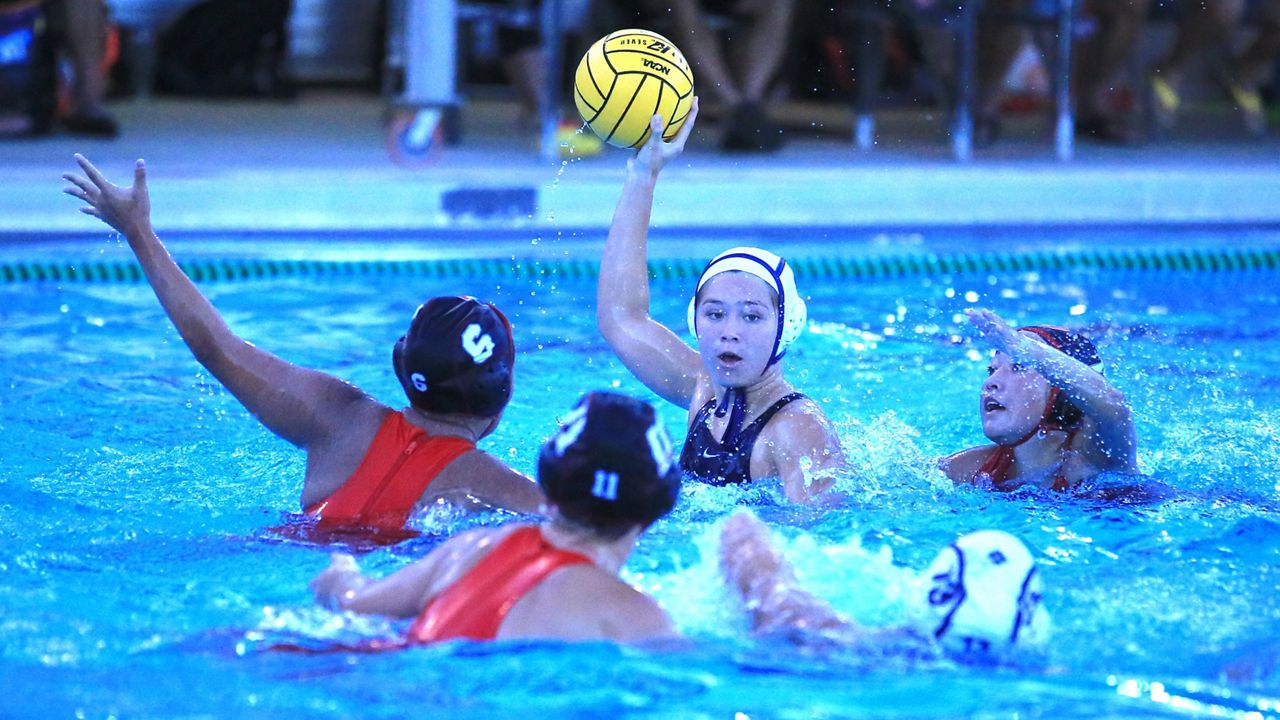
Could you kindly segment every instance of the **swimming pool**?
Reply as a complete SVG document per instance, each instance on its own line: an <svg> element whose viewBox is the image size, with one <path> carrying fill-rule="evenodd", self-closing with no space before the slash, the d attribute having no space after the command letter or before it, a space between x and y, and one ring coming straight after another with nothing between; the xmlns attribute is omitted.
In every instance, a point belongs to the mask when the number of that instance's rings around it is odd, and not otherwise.
<svg viewBox="0 0 1280 720"><path fill-rule="evenodd" d="M0 248L0 357L5 470L0 476L4 545L0 550L0 689L4 716L161 717L400 716L625 715L688 717L1264 717L1280 715L1280 375L1280 232L1110 231L1105 237L998 232L841 234L816 229L803 238L659 237L653 312L672 327L681 327L691 277L713 251L744 240L785 248L810 299L811 331L788 355L788 377L825 405L860 470L840 484L846 498L835 509L790 508L770 489L687 487L675 512L655 527L626 568L626 578L656 596L696 646L673 656L603 645L455 644L387 654L284 654L263 649L279 638L314 644L391 633L387 623L346 619L310 606L306 585L331 550L265 533L296 509L303 455L267 432L193 361L145 285L131 281L124 250L112 241L12 244ZM193 236L169 242L237 332L287 359L339 375L394 405L402 400L389 366L390 348L416 305L427 296L465 292L493 300L512 317L520 353L513 407L486 447L528 473L555 419L585 389L605 387L646 395L594 332L591 251L600 237L556 237L440 253L410 242L218 242ZM865 625L891 624L901 617L908 579L960 532L996 526L1026 539L1041 564L1055 636L1044 663L993 669L795 647L747 637L743 615L721 588L714 561L716 523L741 502L775 525L806 583ZM1170 499L1141 504L954 489L932 468L933 457L980 442L976 396L987 358L963 342L962 309L979 303L1015 321L1065 323L1096 335L1110 378L1135 406L1142 471L1177 490ZM460 527L504 521L498 513L462 517L444 508L419 519L424 537L364 554L362 562L377 574L399 568ZM669 427L683 428L683 410L661 406Z"/></svg>

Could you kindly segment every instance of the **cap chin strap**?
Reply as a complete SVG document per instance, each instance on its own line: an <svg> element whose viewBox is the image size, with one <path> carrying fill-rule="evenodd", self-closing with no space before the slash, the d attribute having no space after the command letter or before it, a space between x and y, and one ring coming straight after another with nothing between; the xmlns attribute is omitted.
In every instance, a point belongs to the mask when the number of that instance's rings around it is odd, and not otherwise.
<svg viewBox="0 0 1280 720"><path fill-rule="evenodd" d="M1049 395L1039 423L1020 439L1011 444L1005 445L1003 447L1015 448L1023 444L1038 434L1062 428L1055 423L1051 423L1048 417L1060 393L1058 388L1052 387Z"/></svg>
<svg viewBox="0 0 1280 720"><path fill-rule="evenodd" d="M777 302L778 300L776 331L770 359L766 365L766 369L775 364L785 355L786 349L779 351L785 327L787 296L782 278L782 273L786 265L785 259L779 258L779 264L777 268L768 268L774 279L777 289Z"/></svg>

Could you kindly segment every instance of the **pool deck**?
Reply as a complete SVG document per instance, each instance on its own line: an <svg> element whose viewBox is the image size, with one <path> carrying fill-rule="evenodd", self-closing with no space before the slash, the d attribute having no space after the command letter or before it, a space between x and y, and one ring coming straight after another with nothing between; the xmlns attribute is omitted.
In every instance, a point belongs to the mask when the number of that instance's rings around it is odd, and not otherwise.
<svg viewBox="0 0 1280 720"><path fill-rule="evenodd" d="M162 234L261 233L259 237L297 233L373 234L388 237L419 231L514 236L571 231L599 235L609 222L627 156L620 149L567 162L540 159L532 131L521 129L512 105L496 100L476 100L464 107L461 142L447 147L431 165L404 168L391 162L386 145L386 105L371 94L314 90L289 103L139 99L115 104L123 134L112 142L55 135L38 139L0 141L0 239L73 237L100 233L97 222L74 211L76 203L61 193L60 173L73 168L72 152L83 152L113 179L127 180L133 158L148 159L155 224ZM1280 229L1280 135L1250 140L1232 126L1231 116L1210 117L1172 137L1130 148L1080 143L1072 161L1056 160L1043 116L1019 120L1000 143L965 163L952 159L940 120L920 110L885 113L876 149L862 153L848 140L849 113L828 107L818 113L828 134L790 132L784 149L773 155L728 155L716 149L714 122L703 122L684 157L666 171L659 189L653 220L655 229L751 231L822 227L898 230L934 227L1242 226Z"/></svg>

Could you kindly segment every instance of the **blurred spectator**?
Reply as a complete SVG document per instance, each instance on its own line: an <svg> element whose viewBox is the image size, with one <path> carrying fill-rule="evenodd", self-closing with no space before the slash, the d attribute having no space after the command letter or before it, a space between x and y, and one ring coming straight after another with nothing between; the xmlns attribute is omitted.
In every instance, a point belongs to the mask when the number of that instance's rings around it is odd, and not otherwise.
<svg viewBox="0 0 1280 720"><path fill-rule="evenodd" d="M498 37L504 73L518 92L522 108L521 126L538 128L545 84L550 80L558 82L562 89L572 87L572 77L578 58L578 52L567 51L578 43L584 20L589 14L590 0L561 0L559 24L566 37L560 49L563 53L563 78L548 78L548 59L542 32L542 0L506 0L507 6L528 11L528 25L499 24ZM560 118L556 131L556 142L563 157L582 157L598 154L603 148L603 142L595 133L581 131L585 127L572 104L572 92L561 92L560 98L561 107L554 108L554 113Z"/></svg>
<svg viewBox="0 0 1280 720"><path fill-rule="evenodd" d="M1078 94L1076 128L1078 133L1103 141L1126 143L1142 140L1143 134L1138 121L1137 104L1121 100L1128 94L1120 88L1121 79L1130 68L1150 11L1151 0L1094 0L1085 4L1081 25L1092 31L1085 41L1076 45L1076 62L1073 70Z"/></svg>
<svg viewBox="0 0 1280 720"><path fill-rule="evenodd" d="M505 0L496 22L498 51L502 56L502 68L506 77L518 94L522 112L521 124L536 127L536 120L539 116L543 89L548 80L547 57L543 44L541 28L543 3L539 0ZM564 60L563 77L556 79L562 89L570 88L578 54L567 50L579 44L580 25L589 12L590 0L560 0L560 27L564 35ZM572 105L570 101L557 111L564 113ZM571 95L562 92L562 100L567 100Z"/></svg>
<svg viewBox="0 0 1280 720"><path fill-rule="evenodd" d="M190 5L158 37L154 87L157 93L187 96L293 98L297 88L287 68L289 32L288 27L292 0L205 0Z"/></svg>
<svg viewBox="0 0 1280 720"><path fill-rule="evenodd" d="M1240 113L1246 129L1253 135L1264 135L1267 129L1266 119L1259 89L1280 56L1280 0L1194 0L1183 3L1183 11L1174 45L1168 56L1156 66L1150 78L1153 114L1158 125L1165 129L1173 126L1182 107L1182 85L1189 64L1203 50L1214 44L1227 45L1244 21L1251 19L1256 23L1256 35L1244 51L1232 57L1223 71L1225 84ZM1248 18L1250 10L1254 11L1254 17Z"/></svg>
<svg viewBox="0 0 1280 720"><path fill-rule="evenodd" d="M767 96L786 52L796 0L673 0L670 4L676 27L672 40L685 54L693 68L699 93L729 109L721 145L726 150L753 152L777 150L782 141L781 130L768 116ZM718 21L724 21L723 39L715 26Z"/></svg>
<svg viewBox="0 0 1280 720"><path fill-rule="evenodd" d="M118 123L105 107L107 80L106 52L107 36L107 8L102 0L0 0L0 13L17 11L39 6L44 13L57 49L67 58L72 69L70 107L61 120L63 127L71 133L96 137L113 138L118 134ZM56 82L56 75L39 74L44 82ZM56 87L35 90L56 96ZM33 126L32 131L40 131L46 128Z"/></svg>
<svg viewBox="0 0 1280 720"><path fill-rule="evenodd" d="M1145 24L1150 0L1099 0L1085 4L1084 27L1093 27L1094 32L1089 41L1081 46L1075 73L1077 80L1077 133L1103 141L1124 143L1136 141L1140 135L1133 116L1109 101L1114 93L1116 79L1129 64L1130 55ZM976 147L988 146L998 138L1000 125L999 113L1003 80L1026 40L1025 28L1010 19L1030 16L1036 12L1045 16L1057 8L1038 8L1039 3L1032 0L987 0L984 14L979 17L977 45L977 84L974 137ZM1043 53L1053 50L1041 47Z"/></svg>
<svg viewBox="0 0 1280 720"><path fill-rule="evenodd" d="M522 25L499 23L497 32L499 49L502 54L502 66L506 77L518 94L522 111L521 123L536 127L536 119L539 115L542 88L546 80L546 62L542 48L539 17L541 3L528 0L507 0L506 5L527 11L530 24Z"/></svg>

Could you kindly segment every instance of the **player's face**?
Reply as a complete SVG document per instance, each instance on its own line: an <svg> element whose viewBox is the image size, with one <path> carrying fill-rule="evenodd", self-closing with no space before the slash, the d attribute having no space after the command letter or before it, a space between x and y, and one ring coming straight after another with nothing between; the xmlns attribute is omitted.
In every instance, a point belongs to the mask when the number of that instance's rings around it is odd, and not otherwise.
<svg viewBox="0 0 1280 720"><path fill-rule="evenodd" d="M726 272L714 277L703 286L696 310L696 325L698 332L698 347L705 367L715 383L728 387L741 387L760 377L765 370L772 353L777 333L777 307L773 289L763 280L743 272Z"/></svg>
<svg viewBox="0 0 1280 720"><path fill-rule="evenodd" d="M1017 365L1003 352L995 352L989 367L989 375L983 384L980 399L980 414L984 433L990 440L999 444L1012 444L1029 434L1037 427L1043 418L1052 388L1047 379L1036 371Z"/></svg>

